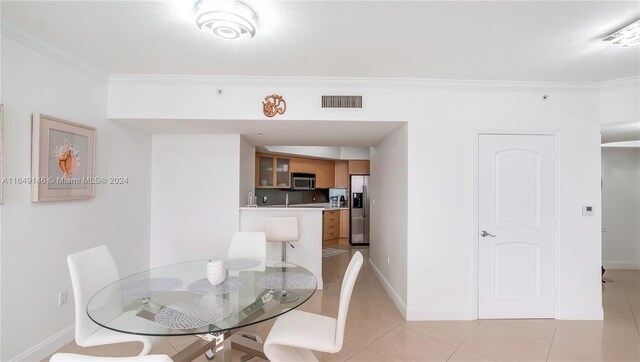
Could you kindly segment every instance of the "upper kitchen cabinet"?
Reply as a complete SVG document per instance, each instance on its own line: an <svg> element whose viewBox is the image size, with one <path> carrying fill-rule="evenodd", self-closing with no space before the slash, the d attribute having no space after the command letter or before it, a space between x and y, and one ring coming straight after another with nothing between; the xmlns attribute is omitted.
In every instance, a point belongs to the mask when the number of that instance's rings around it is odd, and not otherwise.
<svg viewBox="0 0 640 362"><path fill-rule="evenodd" d="M291 158L290 160L290 164L291 172L294 173L311 173L315 174L315 170L312 163L311 164L312 159L302 158Z"/></svg>
<svg viewBox="0 0 640 362"><path fill-rule="evenodd" d="M370 174L370 161L368 160L349 160L348 163L348 170L349 174Z"/></svg>
<svg viewBox="0 0 640 362"><path fill-rule="evenodd" d="M282 158L271 155L257 154L256 157L256 188L286 188L290 187L290 158Z"/></svg>
<svg viewBox="0 0 640 362"><path fill-rule="evenodd" d="M308 158L295 157L290 159L290 168L292 173L307 173L316 175L316 188L323 189L333 188L335 184L335 178L334 161Z"/></svg>
<svg viewBox="0 0 640 362"><path fill-rule="evenodd" d="M348 161L335 161L335 188L349 188L349 178L348 165Z"/></svg>
<svg viewBox="0 0 640 362"><path fill-rule="evenodd" d="M331 188L335 187L335 174L334 161L322 160L315 160L317 165L316 178L316 188L325 189Z"/></svg>

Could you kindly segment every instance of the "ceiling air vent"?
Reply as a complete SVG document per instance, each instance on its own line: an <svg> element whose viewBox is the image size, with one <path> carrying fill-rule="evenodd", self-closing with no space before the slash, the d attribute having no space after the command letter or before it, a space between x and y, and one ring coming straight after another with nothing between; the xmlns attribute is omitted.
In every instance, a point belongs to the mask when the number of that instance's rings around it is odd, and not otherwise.
<svg viewBox="0 0 640 362"><path fill-rule="evenodd" d="M330 96L326 95L322 97L322 108L362 108L362 96Z"/></svg>

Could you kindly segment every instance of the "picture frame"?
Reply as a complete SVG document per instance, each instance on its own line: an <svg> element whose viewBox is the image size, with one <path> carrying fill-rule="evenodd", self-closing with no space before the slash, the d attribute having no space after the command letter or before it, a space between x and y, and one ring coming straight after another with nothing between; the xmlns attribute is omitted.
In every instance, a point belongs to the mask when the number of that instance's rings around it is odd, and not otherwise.
<svg viewBox="0 0 640 362"><path fill-rule="evenodd" d="M35 112L32 117L32 181L31 186L32 202L79 200L91 199L95 197L95 187L96 147L97 129L89 126L64 120Z"/></svg>

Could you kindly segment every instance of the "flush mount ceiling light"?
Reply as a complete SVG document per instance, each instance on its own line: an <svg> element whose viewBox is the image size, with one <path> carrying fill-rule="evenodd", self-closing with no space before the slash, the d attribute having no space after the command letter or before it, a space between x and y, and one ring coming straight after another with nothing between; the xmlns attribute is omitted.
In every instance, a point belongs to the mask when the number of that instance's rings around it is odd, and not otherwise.
<svg viewBox="0 0 640 362"><path fill-rule="evenodd" d="M201 29L214 34L225 39L254 38L257 29L256 16L252 9L242 2L229 0L199 0L195 6L196 24Z"/></svg>
<svg viewBox="0 0 640 362"><path fill-rule="evenodd" d="M613 44L619 45L621 47L635 47L640 46L640 20L639 20L615 32L603 40L605 41L609 41Z"/></svg>

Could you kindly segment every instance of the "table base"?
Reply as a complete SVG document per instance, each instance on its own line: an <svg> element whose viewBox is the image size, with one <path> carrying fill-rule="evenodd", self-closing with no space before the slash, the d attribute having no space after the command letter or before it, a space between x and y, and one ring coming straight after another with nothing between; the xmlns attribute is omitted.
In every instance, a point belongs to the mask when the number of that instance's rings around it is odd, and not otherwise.
<svg viewBox="0 0 640 362"><path fill-rule="evenodd" d="M233 332L227 331L217 337L210 334L199 336L201 339L191 344L181 351L171 357L174 362L190 362L201 356L210 350L214 351L217 361L232 362L231 351L234 349L245 353L249 356L254 357L267 358L263 350L262 344L252 339L245 337L236 330Z"/></svg>

